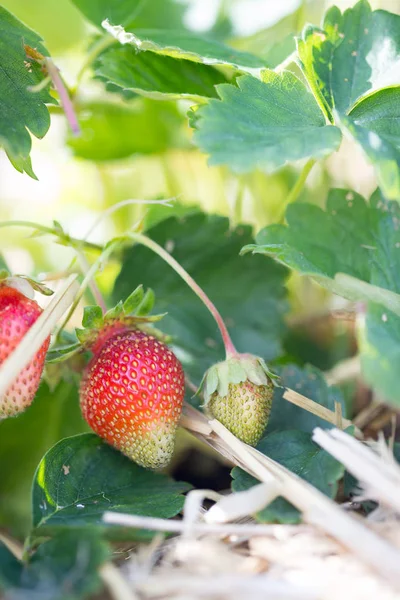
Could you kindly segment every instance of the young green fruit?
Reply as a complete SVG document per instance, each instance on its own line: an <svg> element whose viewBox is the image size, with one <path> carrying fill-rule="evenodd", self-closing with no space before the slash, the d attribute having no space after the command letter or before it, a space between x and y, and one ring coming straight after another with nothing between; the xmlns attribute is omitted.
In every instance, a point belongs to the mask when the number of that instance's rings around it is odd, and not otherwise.
<svg viewBox="0 0 400 600"><path fill-rule="evenodd" d="M207 406L209 413L218 420L237 437L249 445L256 446L262 436L268 422L272 404L273 390L273 386L270 384L258 386L247 380L237 384L229 384L227 396L221 396L216 391L212 395Z"/></svg>
<svg viewBox="0 0 400 600"><path fill-rule="evenodd" d="M93 349L93 357L85 369L80 388L80 404L84 418L96 434L141 466L157 470L167 465L173 454L176 431L182 408L185 385L183 367L169 348L155 337L138 329L129 329L126 325L114 323L114 332L107 329L104 334L100 331Z"/></svg>
<svg viewBox="0 0 400 600"><path fill-rule="evenodd" d="M14 287L6 283L0 283L0 363L1 365L16 348L30 328L35 322L42 312L41 307L36 302ZM0 399L0 419L16 415L24 411L32 402L38 389L50 340L50 335L29 363L24 367L15 380ZM23 289L23 282L20 289Z"/></svg>
<svg viewBox="0 0 400 600"><path fill-rule="evenodd" d="M274 387L277 378L268 368L263 359L247 354L232 356L226 360L211 367L207 372L202 383L206 409L210 416L220 421L224 426L241 440L249 445L256 446L260 439L268 423L272 403Z"/></svg>

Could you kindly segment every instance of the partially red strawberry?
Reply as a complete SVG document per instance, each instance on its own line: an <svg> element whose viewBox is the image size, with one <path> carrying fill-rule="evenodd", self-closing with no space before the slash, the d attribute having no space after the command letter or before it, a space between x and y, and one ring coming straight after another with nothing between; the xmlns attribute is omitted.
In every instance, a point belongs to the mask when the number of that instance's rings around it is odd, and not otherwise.
<svg viewBox="0 0 400 600"><path fill-rule="evenodd" d="M184 374L181 364L169 348L152 335L138 329L130 329L125 325L125 331L121 328L110 336L108 329L103 337L101 330L92 349L94 354L85 371L81 382L80 393L80 402L83 415L91 428L101 437L114 447L143 467L155 469L162 468L169 462L173 452L176 429L181 413L184 396Z"/></svg>
<svg viewBox="0 0 400 600"><path fill-rule="evenodd" d="M12 287L5 281L0 286L0 365L14 351L26 333L35 322L42 312L41 307L33 300L29 298L16 288ZM20 373L17 378L0 399L0 419L21 413L31 404L38 388L43 370L46 353L50 342L50 335L31 361Z"/></svg>

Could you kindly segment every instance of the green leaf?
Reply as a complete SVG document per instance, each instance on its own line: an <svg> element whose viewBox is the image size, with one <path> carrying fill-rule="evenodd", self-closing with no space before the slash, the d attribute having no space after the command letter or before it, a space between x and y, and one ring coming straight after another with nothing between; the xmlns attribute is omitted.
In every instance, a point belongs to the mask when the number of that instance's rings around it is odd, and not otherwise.
<svg viewBox="0 0 400 600"><path fill-rule="evenodd" d="M328 387L322 372L309 364L303 368L293 365L286 365L279 372L282 388L275 388L271 413L265 435L275 434L280 435L281 431L288 435L287 430L296 429L300 432L311 434L315 427L330 428L330 424L317 416L283 399L284 388L290 388L310 398L319 404L331 410L335 410L335 402L339 402L342 407L343 415L346 415L345 405L340 389L333 387ZM283 498L278 498L259 514L260 521L278 521L288 523L296 523L299 519L299 512ZM234 478L233 487L236 491L248 488L257 483L255 479L240 469L234 469L232 474ZM313 443L307 439L307 445ZM292 468L290 464L285 463L287 467ZM327 458L322 454L323 459Z"/></svg>
<svg viewBox="0 0 400 600"><path fill-rule="evenodd" d="M141 316L148 315L152 310L154 306L155 302L155 295L153 291L154 290L148 289L145 293L142 301L138 307L136 311L136 315Z"/></svg>
<svg viewBox="0 0 400 600"><path fill-rule="evenodd" d="M18 172L23 173L27 173L33 180L38 180L33 170L30 156L26 157L16 157L12 155L6 151L8 158L13 166Z"/></svg>
<svg viewBox="0 0 400 600"><path fill-rule="evenodd" d="M102 516L105 511L115 511L133 514L167 518L175 516L182 509L184 501L182 494L190 488L188 484L174 481L164 475L141 468L93 434L83 434L62 440L50 449L40 462L34 479L32 497L33 523L36 535L60 528L68 528L92 525L107 527L102 521Z"/></svg>
<svg viewBox="0 0 400 600"><path fill-rule="evenodd" d="M100 591L103 585L97 572L99 568L108 558L110 554L108 547L95 532L87 530L83 532L68 531L64 532L53 539L42 544L29 560L27 564L19 563L4 546L0 545L0 578L0 585L7 593L6 598L40 598L40 600L77 600Z"/></svg>
<svg viewBox="0 0 400 600"><path fill-rule="evenodd" d="M30 176L34 176L30 162L31 138L29 132L39 138L44 137L50 125L50 117L45 102L55 102L46 90L34 93L28 89L44 80L44 75L39 64L28 59L23 46L28 45L48 57L48 52L42 44L40 36L28 28L2 7L0 7L0 145L4 147L14 167L21 172L27 172Z"/></svg>
<svg viewBox="0 0 400 600"><path fill-rule="evenodd" d="M312 433L315 427L326 428L333 427L326 421L282 398L286 388L290 388L329 409L335 412L335 401L341 405L343 416L346 416L346 409L343 397L338 387L328 387L322 371L310 365L301 368L294 364L290 364L283 367L279 372L281 387L275 387L271 413L266 431L267 434L294 428L307 433Z"/></svg>
<svg viewBox="0 0 400 600"><path fill-rule="evenodd" d="M326 14L322 30L307 25L298 44L299 55L304 72L314 92L331 117L333 109L342 114L346 114L360 97L373 90L399 83L398 71L400 56L400 16L383 10L372 11L367 0L360 0L354 7L347 9L342 15L338 7L332 7Z"/></svg>
<svg viewBox="0 0 400 600"><path fill-rule="evenodd" d="M337 461L313 442L309 433L297 430L278 431L267 435L257 445L258 450L287 468L313 485L330 498L334 498L337 492L338 482L344 475L344 467ZM257 520L264 522L273 522L294 523L299 521L299 514L297 510L282 498L279 498L256 515ZM259 482L236 466L232 472L232 491L240 491L248 489Z"/></svg>
<svg viewBox="0 0 400 600"><path fill-rule="evenodd" d="M179 3L172 0L72 0L76 7L84 14L87 19L100 28L103 20L107 19L111 22L117 25L121 25L130 24L136 27L180 28L183 15L186 9L183 3Z"/></svg>
<svg viewBox="0 0 400 600"><path fill-rule="evenodd" d="M267 264L249 257L239 258L240 246L252 239L250 226L241 226L234 230L229 229L229 219L197 213L180 219L172 218L166 219L149 230L147 234L163 247L167 248L211 298L226 321L234 342L240 352L251 352L270 361L282 352L280 338L285 328L282 318L286 308L284 281L286 272L271 261ZM121 272L116 282L113 294L115 300L126 297L135 286L142 282L145 287L151 284L156 296L155 311L168 313L160 323L160 328L173 337L176 352L194 382L199 383L206 369L224 357L223 345L216 324L206 308L193 292L172 269L157 256L145 247L135 246L125 253Z"/></svg>
<svg viewBox="0 0 400 600"><path fill-rule="evenodd" d="M384 194L388 199L400 201L400 87L393 87L384 89L374 93L359 102L351 112L349 118L342 117L342 123L364 150L368 158L375 166L379 183Z"/></svg>
<svg viewBox="0 0 400 600"><path fill-rule="evenodd" d="M187 145L183 132L184 120L175 105L166 102L162 103L144 99L138 99L129 106L125 106L110 102L90 102L79 107L78 113L81 130L81 137L69 137L68 144L73 150L75 155L81 158L97 161L105 161L122 159L135 154L151 154L163 152L168 148L181 147Z"/></svg>
<svg viewBox="0 0 400 600"><path fill-rule="evenodd" d="M82 344L79 342L75 342L67 345L55 346L50 348L46 355L46 364L55 364L61 362L63 362L69 358L70 358L82 350Z"/></svg>
<svg viewBox="0 0 400 600"><path fill-rule="evenodd" d="M215 40L200 36L187 31L171 31L160 29L138 29L134 27L119 28L117 21L106 24L102 23L104 28L123 44L130 44L139 51L149 51L164 56L168 56L178 59L184 59L206 65L225 65L252 72L265 66L265 62L255 55L237 50Z"/></svg>
<svg viewBox="0 0 400 600"><path fill-rule="evenodd" d="M369 204L358 194L344 190L331 190L327 202L326 211L310 204L295 204L289 207L286 214L287 226L279 225L270 226L261 231L257 237L257 245L247 248L254 252L272 256L285 265L313 278L324 287L351 300L363 300L369 302L365 328L359 330L359 341L364 378L387 399L396 403L400 403L400 376L397 366L400 355L400 232L398 228L400 217L400 205L396 202L387 202L378 194L374 194Z"/></svg>
<svg viewBox="0 0 400 600"><path fill-rule="evenodd" d="M32 480L37 466L44 453L54 444L63 437L86 431L88 428L81 415L76 387L73 382L61 381L52 392L46 383L42 383L32 405L18 417L6 419L0 422L0 524L19 535L26 534L30 523L30 492Z"/></svg>
<svg viewBox="0 0 400 600"><path fill-rule="evenodd" d="M139 306L142 302L144 297L144 291L142 285L138 285L134 290L123 303L123 309L125 314L128 315L134 313Z"/></svg>
<svg viewBox="0 0 400 600"><path fill-rule="evenodd" d="M210 155L209 163L213 165L226 164L234 171L239 173L248 171L257 167L271 171L280 168L288 162L311 157L317 158L325 156L337 149L342 139L339 128L325 125L325 120L317 104L302 82L288 70L279 74L265 69L262 73L262 81L246 75L237 80L239 87L228 85L217 86L221 100L211 100L207 106L201 107L197 113L194 141L202 150Z"/></svg>
<svg viewBox="0 0 400 600"><path fill-rule="evenodd" d="M112 22L118 24L124 24L128 22L133 21L137 14L139 14L141 9L142 0L116 0L112 1L106 0L72 0L75 5L84 15L84 16L94 24L100 27L103 20L107 18Z"/></svg>
<svg viewBox="0 0 400 600"><path fill-rule="evenodd" d="M4 543L0 540L0 590L4 591L9 588L18 586L21 578L22 565L18 559L14 556Z"/></svg>
<svg viewBox="0 0 400 600"><path fill-rule="evenodd" d="M389 301L385 297L384 290L398 294L400 290L400 231L397 231L397 221L400 217L400 208L397 203L386 202L376 193L368 204L363 197L352 191L340 189L334 189L329 192L325 210L307 203L300 203L289 206L286 212L287 225L273 225L265 228L256 237L257 244L247 249L270 256L289 267L313 278L326 288L352 300L370 300L377 301L378 297L372 286L377 286L383 289L380 301L389 308L394 309L393 293L388 295ZM337 274L345 274L372 285L355 286L352 280Z"/></svg>
<svg viewBox="0 0 400 600"><path fill-rule="evenodd" d="M84 311L82 322L82 326L86 328L96 328L101 327L104 323L102 307L95 305L91 306L85 306Z"/></svg>
<svg viewBox="0 0 400 600"><path fill-rule="evenodd" d="M364 378L379 394L383 401L387 401L400 405L400 376L398 366L400 359L400 317L392 312L385 309L381 305L370 303L366 317L365 326L359 330L358 334L361 357L361 365Z"/></svg>
<svg viewBox="0 0 400 600"><path fill-rule="evenodd" d="M112 84L124 96L126 92L139 94L156 99L186 99L201 100L205 97L217 97L215 86L227 81L226 77L215 68L193 61L165 56L151 52L139 52L133 47L128 45L122 46L118 45L110 48L101 54L95 65L95 76L104 81L107 85Z"/></svg>

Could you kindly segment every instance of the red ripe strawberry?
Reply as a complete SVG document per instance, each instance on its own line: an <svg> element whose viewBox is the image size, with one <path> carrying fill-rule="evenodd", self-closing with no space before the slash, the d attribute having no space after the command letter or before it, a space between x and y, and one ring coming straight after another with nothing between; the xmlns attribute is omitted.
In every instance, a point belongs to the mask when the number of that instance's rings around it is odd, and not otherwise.
<svg viewBox="0 0 400 600"><path fill-rule="evenodd" d="M0 365L12 353L26 333L34 323L42 312L39 305L16 289L7 285L0 285ZM50 335L31 361L20 373L17 378L0 399L0 419L23 412L32 402L37 391L43 370L46 353L50 342Z"/></svg>
<svg viewBox="0 0 400 600"><path fill-rule="evenodd" d="M80 403L84 418L96 433L117 449L143 467L155 469L164 467L170 460L174 447L175 434L181 412L184 395L184 373L180 363L168 347L154 337L138 329L117 332L109 338L106 334L102 348L96 343L96 350L83 375L80 390Z"/></svg>

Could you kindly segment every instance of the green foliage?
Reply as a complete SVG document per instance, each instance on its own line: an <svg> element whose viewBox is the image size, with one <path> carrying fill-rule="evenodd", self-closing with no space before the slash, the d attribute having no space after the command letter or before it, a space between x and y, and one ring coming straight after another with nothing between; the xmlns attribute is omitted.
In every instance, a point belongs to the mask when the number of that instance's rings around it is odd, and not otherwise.
<svg viewBox="0 0 400 600"><path fill-rule="evenodd" d="M311 434L315 427L330 428L331 426L328 422L313 414L283 399L284 388L290 388L300 393L332 411L335 412L335 403L338 402L342 407L342 414L346 417L346 411L342 395L339 389L335 387L328 387L323 374L320 370L310 365L301 368L292 364L283 367L279 372L281 387L275 387L272 408L266 432L268 434L283 431L287 429L298 429L304 432Z"/></svg>
<svg viewBox="0 0 400 600"><path fill-rule="evenodd" d="M24 45L28 45L47 57L48 53L39 36L19 21L10 13L0 6L0 145L4 147L14 167L19 171L28 173L31 177L35 177L30 160L31 140L29 132L41 139L45 135L50 125L50 118L45 103L54 102L47 90L32 92L29 88L40 83L44 78L40 65L26 56Z"/></svg>
<svg viewBox="0 0 400 600"><path fill-rule="evenodd" d="M24 413L14 418L0 421L0 522L2 527L8 527L17 534L26 533L30 524L30 490L33 477L38 464L44 453L54 444L64 437L86 431L87 427L81 416L78 401L76 385L72 382L62 381L52 390L47 384L42 383L34 402Z"/></svg>
<svg viewBox="0 0 400 600"><path fill-rule="evenodd" d="M314 27L307 26L298 44L299 56L305 73L316 95L332 117L332 110L344 115L354 106L358 99L371 90L399 83L397 72L398 66L398 56L400 52L400 16L382 10L372 11L367 0L360 0L354 7L347 9L342 15L338 7L333 7L326 13L322 30Z"/></svg>
<svg viewBox="0 0 400 600"><path fill-rule="evenodd" d="M259 451L281 464L313 485L322 492L333 499L336 495L338 482L343 476L345 468L311 440L311 432L315 426L330 427L327 423L282 399L282 391L277 388L275 392L270 419L264 436L256 447ZM321 405L333 409L335 400L344 406L342 397L337 389L328 388L321 372L314 368L307 367L303 369L290 365L283 369L281 374L283 386L292 388L301 394L308 395ZM294 523L299 521L300 516L297 510L282 498L278 498L257 514L256 518L263 522L273 522ZM258 483L257 480L236 466L232 472L232 490L243 491Z"/></svg>
<svg viewBox="0 0 400 600"><path fill-rule="evenodd" d="M346 190L331 190L325 210L310 204L296 204L289 207L286 214L287 225L273 225L262 230L257 237L257 244L243 249L267 255L305 275L311 276L324 287L352 300L368 301L368 311L365 327L359 333L364 376L388 400L398 403L400 399L399 390L400 380L396 365L400 355L400 234L398 227L400 208L398 202L387 202L376 192L368 203L357 193Z"/></svg>
<svg viewBox="0 0 400 600"><path fill-rule="evenodd" d="M94 161L108 161L126 158L134 154L154 154L162 152L168 148L184 146L186 144L183 133L183 121L175 106L168 103L157 103L143 99L138 99L129 106L117 104L109 101L105 102L91 102L80 106L78 114L82 134L78 137L70 136L68 143L78 157Z"/></svg>
<svg viewBox="0 0 400 600"><path fill-rule="evenodd" d="M376 168L379 182L387 198L400 200L400 140L397 122L400 117L398 97L399 87L390 88L399 85L398 67L400 52L400 16L382 10L372 11L367 0L360 0L354 7L347 10L342 14L337 7L332 7L326 14L322 29L307 25L298 44L298 52L301 65L315 96L331 122L335 121L354 137Z"/></svg>
<svg viewBox="0 0 400 600"><path fill-rule="evenodd" d="M100 28L104 19L108 19L112 24L119 25L130 25L133 27L157 27L177 29L181 27L182 17L185 11L184 3L179 3L172 0L72 0L75 5L84 15L87 19Z"/></svg>
<svg viewBox="0 0 400 600"><path fill-rule="evenodd" d="M249 76L244 76L238 79L239 88L227 85L217 87L222 100L211 100L207 106L200 109L196 115L196 132L194 138L202 150L210 154L210 164L228 164L232 170L240 173L258 167L271 171L283 166L286 162L311 157L322 157L337 149L341 140L340 132L336 127L326 126L324 118L316 103L301 81L288 71L277 75L274 71L264 70L261 81Z"/></svg>
<svg viewBox="0 0 400 600"><path fill-rule="evenodd" d="M4 590L7 598L39 598L43 600L79 600L99 591L102 587L102 583L97 571L110 555L107 545L103 542L95 532L87 530L82 532L71 531L62 533L53 539L42 544L32 556L27 563L20 563L2 543L0 547L0 589Z"/></svg>
<svg viewBox="0 0 400 600"><path fill-rule="evenodd" d="M134 47L128 45L124 46L113 46L103 53L96 62L95 69L96 77L104 81L107 85L112 84L124 95L127 91L140 94L151 98L160 99L169 98L174 99L185 98L197 100L217 96L215 85L220 84L226 81L226 77L216 69L203 64L184 59L178 60L170 56L166 56L152 52L138 52Z"/></svg>
<svg viewBox="0 0 400 600"><path fill-rule="evenodd" d="M119 27L108 25L107 30L124 44L129 43L139 51L150 51L162 56L169 56L178 59L185 59L206 65L226 65L246 71L262 68L265 64L263 60L253 54L236 50L218 41L205 37L199 36L187 31L170 31L162 29L138 29L131 27L126 27L121 31Z"/></svg>
<svg viewBox="0 0 400 600"><path fill-rule="evenodd" d="M167 518L174 516L182 509L184 498L181 494L191 488L188 484L175 482L163 475L152 472L140 467L106 444L93 434L83 434L62 440L50 449L40 462L34 479L32 497L33 524L36 535L46 534L50 531L95 525L103 528L107 527L102 522L102 516L105 511L114 511L133 514Z"/></svg>
<svg viewBox="0 0 400 600"><path fill-rule="evenodd" d="M257 446L258 450L310 483L329 497L335 497L337 490L337 482L343 477L344 467L313 442L310 435L302 431L296 430L284 430L286 431L272 433L264 437ZM299 521L300 516L297 510L282 498L278 498L255 516L262 522L273 522L294 523ZM233 481L232 486L233 491L244 491L259 482L236 466L232 472Z"/></svg>
<svg viewBox="0 0 400 600"><path fill-rule="evenodd" d="M372 93L356 105L352 110L348 119L343 118L343 124L362 147L368 157L375 166L379 183L387 198L400 200L400 87L391 87Z"/></svg>
<svg viewBox="0 0 400 600"><path fill-rule="evenodd" d="M267 264L255 257L238 257L242 244L251 241L251 229L245 225L230 231L228 219L199 213L180 219L168 218L149 230L148 235L173 255L213 300L226 321L234 342L240 351L249 351L270 361L282 352L280 338L285 328L282 318L286 308L284 283L286 271L269 260ZM177 354L183 362L190 377L198 384L207 368L224 357L223 346L215 323L200 301L176 273L157 256L146 248L135 246L124 254L122 270L116 282L113 294L115 299L125 297L141 281L146 288L150 281L156 297L156 310L167 314L159 324L160 329L173 337L173 344L181 351Z"/></svg>

